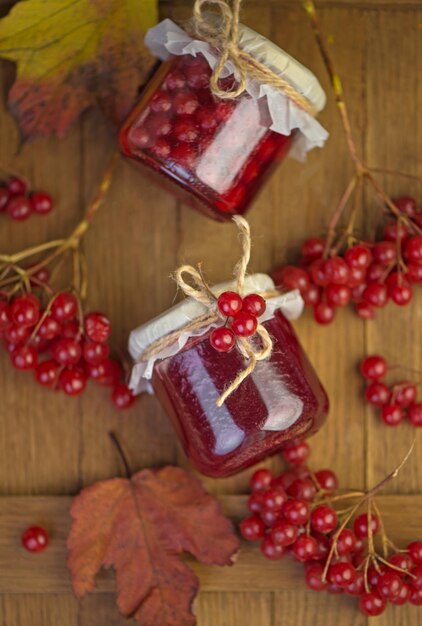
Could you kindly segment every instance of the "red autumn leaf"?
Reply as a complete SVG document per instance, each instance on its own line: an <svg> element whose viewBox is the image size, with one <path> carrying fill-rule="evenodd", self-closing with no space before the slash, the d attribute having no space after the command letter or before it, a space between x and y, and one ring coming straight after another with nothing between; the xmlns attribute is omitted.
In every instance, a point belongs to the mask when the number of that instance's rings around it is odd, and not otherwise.
<svg viewBox="0 0 422 626"><path fill-rule="evenodd" d="M79 599L94 588L96 575L101 567L114 567L116 573L117 603L123 616L135 618L142 626L191 626L197 622L190 608L199 588L198 578L180 558L180 553L189 553L205 564L230 565L240 545L231 524L221 513L217 500L206 492L198 480L180 468L166 467L160 470L144 470L132 476L131 480L119 478L98 482L84 489L75 499L71 508L73 523L68 540L69 556L68 561L75 593Z"/></svg>
<svg viewBox="0 0 422 626"><path fill-rule="evenodd" d="M115 123L119 124L132 107L140 86L144 83L154 61L144 45L145 31L157 22L157 0L43 0L22 0L15 5L7 16L0 20L0 57L17 63L17 78L9 93L9 108L18 121L24 139L37 135L63 135L83 111L96 104Z"/></svg>

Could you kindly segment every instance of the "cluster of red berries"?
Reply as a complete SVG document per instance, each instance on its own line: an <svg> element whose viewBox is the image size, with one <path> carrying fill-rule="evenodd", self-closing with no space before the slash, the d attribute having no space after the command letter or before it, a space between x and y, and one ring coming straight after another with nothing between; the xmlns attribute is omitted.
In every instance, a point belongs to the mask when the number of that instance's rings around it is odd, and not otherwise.
<svg viewBox="0 0 422 626"><path fill-rule="evenodd" d="M51 196L44 191L29 192L28 185L26 181L18 177L10 177L6 183L0 185L0 213L6 213L13 219L19 221L23 221L30 217L31 214L44 215L49 214L53 207L53 202Z"/></svg>
<svg viewBox="0 0 422 626"><path fill-rule="evenodd" d="M360 365L360 370L362 375L368 383L365 392L365 398L368 403L380 409L380 415L382 422L389 426L397 426L407 417L408 422L415 427L422 427L422 402L417 402L417 389L414 383L407 381L402 381L391 386L387 386L382 380L388 374L388 365L386 360L382 356L376 355L365 357Z"/></svg>
<svg viewBox="0 0 422 626"><path fill-rule="evenodd" d="M328 324L333 321L337 308L346 306L350 302L354 303L357 314L363 319L368 320L374 317L376 309L385 306L389 300L400 306L408 304L413 296L413 284L422 283L422 234L412 235L409 224L413 224L418 233L422 228L422 211L417 209L416 201L410 197L401 197L394 200L395 204L408 222L397 220L390 220L385 224L382 241L359 243L348 248L342 257L337 254L324 259L325 241L319 238L310 238L302 244L300 266L286 266L278 268L272 274L275 282L278 286L290 289L299 289L306 305L313 308L315 322L322 324Z"/></svg>
<svg viewBox="0 0 422 626"><path fill-rule="evenodd" d="M250 337L255 334L258 326L258 318L266 311L266 304L264 299L258 294L250 294L242 298L237 292L226 291L220 295L217 301L217 306L220 313L227 318L225 326L216 328L211 333L210 338L210 342L213 348L220 352L229 352L235 345L236 341L236 337Z"/></svg>
<svg viewBox="0 0 422 626"><path fill-rule="evenodd" d="M313 474L305 464L310 452L307 442L294 441L283 448L283 456L293 466L277 477L267 469L261 469L254 472L250 479L251 493L248 500L248 508L251 514L240 523L240 530L243 537L251 541L259 541L262 554L270 560L278 560L289 554L296 560L304 564L306 585L314 591L327 591L333 594L345 593L352 596L359 596L359 608L365 615L372 616L381 614L389 603L400 605L410 602L415 605L422 605L422 541L415 541L408 545L407 550L392 554L386 563L380 565L369 555L367 544L369 518L367 513L357 515L353 521L353 528L344 527L341 531L337 512L328 503L332 494L338 487L337 476L330 470L325 468ZM371 533L376 534L381 526L377 515L371 514Z"/></svg>
<svg viewBox="0 0 422 626"><path fill-rule="evenodd" d="M60 389L70 396L77 396L83 392L89 378L102 385L113 387L112 400L117 408L126 408L133 404L134 397L126 384L122 383L123 373L120 364L109 357L110 349L108 343L111 327L110 322L106 316L97 312L92 312L82 316L79 312L80 307L77 297L71 292L62 292L53 297L46 310L42 309L39 298L32 293L17 296L11 300L0 298L0 335L14 367L23 371L33 370L36 381L42 386L53 389ZM31 275L31 280L35 285L46 284L49 271L43 268ZM48 354L44 360L40 358Z"/></svg>

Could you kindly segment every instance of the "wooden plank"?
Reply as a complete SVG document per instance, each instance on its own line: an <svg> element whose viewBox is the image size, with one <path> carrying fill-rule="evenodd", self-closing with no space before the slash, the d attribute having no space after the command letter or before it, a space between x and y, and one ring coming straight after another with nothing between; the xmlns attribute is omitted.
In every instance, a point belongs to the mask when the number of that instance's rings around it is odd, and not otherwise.
<svg viewBox="0 0 422 626"><path fill-rule="evenodd" d="M201 593L198 597L194 607L194 611L197 617L199 626L238 626L247 620L248 624L260 626L273 626L272 594L268 593L254 593L250 591L249 592L225 593Z"/></svg>
<svg viewBox="0 0 422 626"><path fill-rule="evenodd" d="M27 626L29 625L44 626L79 626L78 615L78 602L69 594L55 594L47 595L31 594L0 596L0 623L5 626ZM95 623L91 621L91 626Z"/></svg>
<svg viewBox="0 0 422 626"><path fill-rule="evenodd" d="M367 74L367 113L369 121L366 134L366 156L368 163L387 169L404 171L419 176L422 171L422 128L419 122L422 98L422 85L418 77L422 76L422 44L421 31L415 27L422 22L422 6L417 10L408 11L395 20L386 12L368 15L368 25ZM409 379L420 385L422 366L422 355L419 347L422 341L421 313L422 309L422 289L417 285L414 290L414 298L410 306L400 308L391 303L377 314L376 322L367 324L367 354L379 353L386 356L389 362L398 367L391 372L389 381L394 382ZM385 459L398 459L404 455L415 433L415 429L404 423L395 429L387 428L380 422L376 411L369 408L366 412L368 436L368 484L376 483L385 472ZM420 493L422 489L422 474L420 462L422 447L418 439L415 451L405 469L388 489L405 493ZM398 177L386 176L378 178L391 195L413 195L422 203L422 183ZM376 201L372 196L368 201L368 233L372 233L381 221L376 208ZM378 34L376 46L371 36L375 28ZM397 123L387 123L387 120L394 120L396 115ZM404 39L399 36L403 32L408 33ZM421 389L419 385L418 394L421 398Z"/></svg>
<svg viewBox="0 0 422 626"><path fill-rule="evenodd" d="M420 0L317 0L316 5L320 8L355 8L361 10L367 9L372 10L394 9L402 11L411 8L420 6ZM298 6L300 0L245 0L243 8L251 6L273 5L279 7L293 7ZM168 5L172 4L175 0L160 0L160 7L165 9ZM192 4L191 0L178 0L178 5L186 6L191 8Z"/></svg>
<svg viewBox="0 0 422 626"><path fill-rule="evenodd" d="M70 592L71 588L69 574L66 564L66 540L71 522L69 514L70 497L4 497L0 499L0 594L40 593L45 594ZM204 566L187 557L189 563L200 577L202 591L245 592L299 590L303 588L303 567L287 558L279 562L264 561L257 544L244 542L235 566L223 568ZM420 536L422 525L422 496L380 496L378 501L389 536L400 547L405 547L408 542ZM21 533L29 523L43 524L51 534L51 543L45 552L34 555L23 550L20 544ZM223 496L221 501L224 512L234 520L240 520L245 514L245 498L240 496ZM114 592L114 573L102 571L98 577L97 593Z"/></svg>

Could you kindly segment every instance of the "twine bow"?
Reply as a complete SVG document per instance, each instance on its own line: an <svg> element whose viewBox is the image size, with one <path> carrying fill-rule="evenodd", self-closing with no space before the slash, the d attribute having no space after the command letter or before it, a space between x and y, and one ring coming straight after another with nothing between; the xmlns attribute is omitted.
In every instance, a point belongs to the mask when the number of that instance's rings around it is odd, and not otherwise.
<svg viewBox="0 0 422 626"><path fill-rule="evenodd" d="M242 0L232 0L233 9L229 4L230 0L195 0L193 11L193 22L195 33L198 37L206 41L211 45L221 50L221 54L217 64L214 69L210 83L212 92L219 98L234 99L246 91L249 77L278 88L294 102L314 118L318 112L309 100L295 89L291 84L247 52L239 48L240 18L240 12ZM237 86L227 91L220 88L219 84L225 65L229 60L234 66L238 82ZM209 13L205 12L206 5L211 5L218 9L220 19L215 20L211 18Z"/></svg>
<svg viewBox="0 0 422 626"><path fill-rule="evenodd" d="M177 269L174 275L175 280L186 296L190 297L207 307L207 312L173 332L152 343L140 356L140 361L145 361L157 355L165 348L175 343L182 333L192 333L199 330L206 329L220 320L225 323L226 319L219 311L217 305L217 299L206 282L202 273L200 264L197 268L189 265L183 265ZM236 344L237 348L248 362L247 366L241 371L225 390L216 402L217 406L221 407L227 399L254 370L258 362L269 358L272 352L273 344L270 335L262 324L258 324L256 333L259 337L259 342L254 338L236 337ZM246 220L238 215L233 218L240 232L242 248L242 255L234 270L237 293L243 297L246 273L250 258L251 246L250 227ZM184 277L188 277L189 283ZM265 295L276 295L273 293Z"/></svg>

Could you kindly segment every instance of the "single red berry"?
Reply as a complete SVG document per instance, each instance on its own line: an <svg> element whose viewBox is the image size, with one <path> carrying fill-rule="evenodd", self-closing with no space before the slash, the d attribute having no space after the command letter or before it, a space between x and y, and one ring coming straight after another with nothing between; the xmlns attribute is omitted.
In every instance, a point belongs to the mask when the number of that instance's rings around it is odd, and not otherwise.
<svg viewBox="0 0 422 626"><path fill-rule="evenodd" d="M393 272L387 279L387 286L388 296L392 299L394 303L400 306L404 306L412 300L413 296L413 291L412 287L408 281L403 276L397 272Z"/></svg>
<svg viewBox="0 0 422 626"><path fill-rule="evenodd" d="M368 535L368 516L365 512L357 517L354 522L354 532L358 538L366 538ZM379 529L379 518L375 515L371 515L371 522L372 534L375 535Z"/></svg>
<svg viewBox="0 0 422 626"><path fill-rule="evenodd" d="M4 212L7 208L8 203L11 197L11 195L10 191L6 188L2 186L0 186L0 213Z"/></svg>
<svg viewBox="0 0 422 626"><path fill-rule="evenodd" d="M402 579L399 594L389 600L393 604L397 606L401 606L405 604L410 600L411 592L412 591L410 585L405 582Z"/></svg>
<svg viewBox="0 0 422 626"><path fill-rule="evenodd" d="M353 553L355 549L357 538L353 531L345 527L341 532L337 539L337 551L340 556L342 556Z"/></svg>
<svg viewBox="0 0 422 626"><path fill-rule="evenodd" d="M186 84L186 79L184 75L180 72L176 71L172 71L167 77L165 83L166 85L171 91L180 90L184 88Z"/></svg>
<svg viewBox="0 0 422 626"><path fill-rule="evenodd" d="M220 327L213 329L210 335L210 343L213 348L219 352L225 353L230 351L234 348L236 341L235 335L231 329L224 327Z"/></svg>
<svg viewBox="0 0 422 626"><path fill-rule="evenodd" d="M172 100L170 95L165 91L156 91L150 102L150 106L153 111L157 113L164 112L168 112L171 108L172 104Z"/></svg>
<svg viewBox="0 0 422 626"><path fill-rule="evenodd" d="M362 595L365 591L364 575L361 571L356 571L356 576L355 580L344 588L346 593L352 596L358 596Z"/></svg>
<svg viewBox="0 0 422 626"><path fill-rule="evenodd" d="M384 423L389 426L396 426L400 424L404 419L404 415L403 411L399 405L395 404L385 404L381 409L381 418Z"/></svg>
<svg viewBox="0 0 422 626"><path fill-rule="evenodd" d="M59 322L63 322L70 321L74 319L77 313L78 309L78 302L75 296L71 293L67 292L64 292L57 295L54 299L51 305L51 315Z"/></svg>
<svg viewBox="0 0 422 626"><path fill-rule="evenodd" d="M356 311L358 315L361 319L368 320L374 319L375 313L371 305L365 302L358 302L356 305Z"/></svg>
<svg viewBox="0 0 422 626"><path fill-rule="evenodd" d="M7 183L7 187L10 193L14 196L22 196L26 194L28 190L28 183L23 179L19 177L14 176L9 179Z"/></svg>
<svg viewBox="0 0 422 626"><path fill-rule="evenodd" d="M335 314L335 309L325 302L321 302L314 307L314 318L316 322L322 325L328 324L332 322L334 318Z"/></svg>
<svg viewBox="0 0 422 626"><path fill-rule="evenodd" d="M412 574L411 583L412 588L419 590L422 590L422 564L418 564L420 565L417 565L412 568L410 573Z"/></svg>
<svg viewBox="0 0 422 626"><path fill-rule="evenodd" d="M314 306L318 304L321 300L321 296L320 289L315 285L311 285L308 289L302 291L301 294L303 299L306 306Z"/></svg>
<svg viewBox="0 0 422 626"><path fill-rule="evenodd" d="M69 339L75 339L79 340L81 333L80 324L75 320L64 323L61 327L61 337Z"/></svg>
<svg viewBox="0 0 422 626"><path fill-rule="evenodd" d="M364 289L364 285L366 278L366 270L362 268L356 268L352 267L350 270L350 278L349 276L348 286L353 290L359 287L361 288L359 292L359 299ZM355 299L356 293L352 292L352 299Z"/></svg>
<svg viewBox="0 0 422 626"><path fill-rule="evenodd" d="M120 409L124 409L128 408L133 405L135 401L135 397L134 395L127 385L123 383L118 383L114 388L112 394L112 401L116 408Z"/></svg>
<svg viewBox="0 0 422 626"><path fill-rule="evenodd" d="M344 589L333 583L327 583L327 588L326 588L328 592L329 593L333 595L338 595L344 593Z"/></svg>
<svg viewBox="0 0 422 626"><path fill-rule="evenodd" d="M268 511L273 511L277 512L282 510L283 505L287 500L287 494L281 488L275 489L271 488L263 492L262 497L262 507Z"/></svg>
<svg viewBox="0 0 422 626"><path fill-rule="evenodd" d="M375 588L378 584L380 576L384 571L386 571L384 567L379 568L379 570L373 566L368 568L367 577L369 587Z"/></svg>
<svg viewBox="0 0 422 626"><path fill-rule="evenodd" d="M324 505L320 505L313 510L311 514L311 526L315 531L323 534L327 534L336 528L338 521L337 515L335 511L332 507Z"/></svg>
<svg viewBox="0 0 422 626"><path fill-rule="evenodd" d="M387 601L381 597L377 591L370 591L372 592L362 594L359 601L359 607L362 613L369 616L376 616L381 615L384 611L387 605Z"/></svg>
<svg viewBox="0 0 422 626"><path fill-rule="evenodd" d="M366 274L366 281L369 285L369 283L375 283L384 282L385 276L386 271L384 266L379 263L372 263L368 268Z"/></svg>
<svg viewBox="0 0 422 626"><path fill-rule="evenodd" d="M317 489L313 481L309 478L305 478L303 479L297 479L289 486L288 490L288 494L293 497L302 500L309 502L313 501L317 493Z"/></svg>
<svg viewBox="0 0 422 626"><path fill-rule="evenodd" d="M281 451L281 453L286 462L292 465L299 465L304 464L309 457L311 452L309 444L305 441L298 440L296 439L284 445Z"/></svg>
<svg viewBox="0 0 422 626"><path fill-rule="evenodd" d="M29 218L33 210L30 200L24 196L15 196L10 199L7 205L7 211L11 218L17 221L23 221Z"/></svg>
<svg viewBox="0 0 422 626"><path fill-rule="evenodd" d="M170 154L171 150L171 144L164 139L159 137L156 140L154 144L151 148L151 152L157 157L162 159L166 159Z"/></svg>
<svg viewBox="0 0 422 626"><path fill-rule="evenodd" d="M253 492L248 498L247 506L249 511L253 513L257 513L261 512L262 508L262 492Z"/></svg>
<svg viewBox="0 0 422 626"><path fill-rule="evenodd" d="M274 543L282 545L284 547L291 545L295 542L298 536L298 527L292 524L285 520L281 520L273 526L270 532L271 537Z"/></svg>
<svg viewBox="0 0 422 626"><path fill-rule="evenodd" d="M306 585L311 589L315 591L324 591L327 587L327 582L322 580L324 570L324 566L319 563L313 563L306 567L306 572L305 577Z"/></svg>
<svg viewBox="0 0 422 626"><path fill-rule="evenodd" d="M249 337L255 334L258 324L257 318L249 313L242 311L234 316L231 322L231 327L235 335L241 337Z"/></svg>
<svg viewBox="0 0 422 626"><path fill-rule="evenodd" d="M325 270L326 275L328 279L329 283L339 285L345 285L348 283L350 275L350 269L344 259L338 256L335 256L330 258L326 261Z"/></svg>
<svg viewBox="0 0 422 626"><path fill-rule="evenodd" d="M32 369L36 366L37 360L37 353L35 349L31 347L23 345L24 346L18 346L11 352L10 357L11 361L13 365L16 369L24 371Z"/></svg>
<svg viewBox="0 0 422 626"><path fill-rule="evenodd" d="M261 519L262 519L267 527L271 528L283 519L283 514L279 511L274 511L263 508L260 512Z"/></svg>
<svg viewBox="0 0 422 626"><path fill-rule="evenodd" d="M323 254L324 250L325 243L323 239L319 238L310 238L305 240L301 248L301 254L308 262L314 260L321 258Z"/></svg>
<svg viewBox="0 0 422 626"><path fill-rule="evenodd" d="M335 491L338 487L338 480L336 474L331 470L327 469L323 469L316 472L315 476L321 489L326 490L324 491L330 492Z"/></svg>
<svg viewBox="0 0 422 626"><path fill-rule="evenodd" d="M84 321L85 332L88 338L92 341L100 343L103 343L107 341L111 332L111 324L108 318L100 312L91 312L85 316Z"/></svg>
<svg viewBox="0 0 422 626"><path fill-rule="evenodd" d="M374 381L368 385L365 391L365 398L368 403L374 406L382 407L390 402L391 392L389 388L383 383L378 381Z"/></svg>
<svg viewBox="0 0 422 626"><path fill-rule="evenodd" d="M382 241L374 245L372 252L374 260L384 266L388 265L393 262L397 259L397 249L396 244L390 241Z"/></svg>
<svg viewBox="0 0 422 626"><path fill-rule="evenodd" d="M60 370L60 366L53 360L48 360L40 363L36 366L35 373L35 377L37 382L43 386L53 388L56 386L58 379L58 375Z"/></svg>
<svg viewBox="0 0 422 626"><path fill-rule="evenodd" d="M416 200L412 197L408 196L401 196L394 199L393 201L396 206L400 211L404 213L410 217L414 216L417 210L417 204Z"/></svg>
<svg viewBox="0 0 422 626"><path fill-rule="evenodd" d="M190 115L194 113L199 106L199 102L197 98L193 92L187 91L183 91L185 92L180 92L175 95L172 105L173 109L177 115Z"/></svg>
<svg viewBox="0 0 422 626"><path fill-rule="evenodd" d="M242 536L247 540L251 541L255 541L263 537L266 529L265 525L261 518L257 515L253 515L244 519L240 524L240 531Z"/></svg>
<svg viewBox="0 0 422 626"><path fill-rule="evenodd" d="M41 338L45 340L49 341L57 337L61 334L62 327L58 321L50 315L47 315L39 328L38 333Z"/></svg>
<svg viewBox="0 0 422 626"><path fill-rule="evenodd" d="M308 521L310 512L309 505L304 501L296 499L289 499L283 504L282 511L284 518L292 524L299 526L304 524Z"/></svg>
<svg viewBox="0 0 422 626"><path fill-rule="evenodd" d="M271 471L265 468L263 468L255 471L251 476L249 480L250 487L252 491L257 492L265 491L269 488L274 477Z"/></svg>
<svg viewBox="0 0 422 626"><path fill-rule="evenodd" d="M372 306L380 308L386 305L388 298L387 288L385 284L379 283L374 282L367 285L362 294L365 301Z"/></svg>
<svg viewBox="0 0 422 626"><path fill-rule="evenodd" d="M23 547L30 552L38 553L43 551L47 546L49 542L49 538L47 533L45 529L35 526L33 526L26 529L22 535L21 540Z"/></svg>
<svg viewBox="0 0 422 626"><path fill-rule="evenodd" d="M248 294L243 300L242 306L242 310L256 317L259 317L263 315L266 309L266 303L264 299L260 295L256 294Z"/></svg>
<svg viewBox="0 0 422 626"><path fill-rule="evenodd" d="M323 561L327 559L330 549L330 542L328 537L322 534L315 532L312 533L315 538L317 542L317 553L315 557L316 560Z"/></svg>
<svg viewBox="0 0 422 626"><path fill-rule="evenodd" d="M241 296L237 293L229 291L224 292L218 297L217 304L219 311L224 315L228 317L234 316L242 310L242 306L243 302Z"/></svg>
<svg viewBox="0 0 422 626"><path fill-rule="evenodd" d="M29 338L32 330L28 327L20 326L10 323L5 330L4 333L5 338L8 343L16 345L20 345L26 342Z"/></svg>
<svg viewBox="0 0 422 626"><path fill-rule="evenodd" d="M283 547L279 544L274 544L274 543L270 535L265 535L261 541L260 548L262 553L267 559L272 560L278 560L283 557L285 552Z"/></svg>
<svg viewBox="0 0 422 626"><path fill-rule="evenodd" d="M27 295L18 296L12 303L10 307L10 315L12 322L19 326L28 327L32 327L36 325L40 317L40 304L38 298L32 294L25 294Z"/></svg>
<svg viewBox="0 0 422 626"><path fill-rule="evenodd" d="M156 114L150 114L145 123L145 129L147 132L144 139L144 144L146 141L148 145L144 147L150 147L153 152L156 153L156 146L159 139L168 136L172 129L172 124L168 116L163 113L158 113ZM154 137L154 144L152 142Z"/></svg>
<svg viewBox="0 0 422 626"><path fill-rule="evenodd" d="M81 369L77 368L67 368L59 375L59 383L60 387L67 395L72 396L76 396L82 393L86 386L86 375Z"/></svg>
<svg viewBox="0 0 422 626"><path fill-rule="evenodd" d="M410 261L407 265L407 269L406 278L407 278L409 282L418 284L422 282L422 264L410 263Z"/></svg>
<svg viewBox="0 0 422 626"><path fill-rule="evenodd" d="M104 386L113 386L120 382L122 375L122 370L120 364L116 361L112 359L107 359L98 365L94 365L87 363L85 367L87 375L98 383Z"/></svg>
<svg viewBox="0 0 422 626"><path fill-rule="evenodd" d="M343 588L345 588L349 585L355 582L357 574L355 567L351 563L345 562L340 562L331 564L328 570L327 577L329 582Z"/></svg>
<svg viewBox="0 0 422 626"><path fill-rule="evenodd" d="M386 571L381 574L379 578L377 586L377 590L382 597L388 600L390 600L399 595L402 583L401 577L395 573L391 571Z"/></svg>
<svg viewBox="0 0 422 626"><path fill-rule="evenodd" d="M417 395L417 390L415 385L407 382L396 384L393 389L395 401L396 404L403 408L407 408L415 402Z"/></svg>
<svg viewBox="0 0 422 626"><path fill-rule="evenodd" d="M410 594L409 601L412 605L417 606L422 606L422 589L418 590L419 589L414 589L411 585L410 588Z"/></svg>
<svg viewBox="0 0 422 626"><path fill-rule="evenodd" d="M58 363L62 365L76 365L80 361L82 354L82 350L80 345L76 340L61 338L54 342L51 348L51 355L56 361Z"/></svg>
<svg viewBox="0 0 422 626"><path fill-rule="evenodd" d="M410 550L410 543L408 549L410 553L403 552L399 552L394 554L389 557L388 562L404 570L408 570L410 571L413 566L416 562L412 557ZM421 551L421 557L422 555L422 549Z"/></svg>
<svg viewBox="0 0 422 626"><path fill-rule="evenodd" d="M349 302L351 298L351 290L349 286L346 285L330 284L326 287L325 292L326 300L328 305L334 307L341 307L346 306Z"/></svg>
<svg viewBox="0 0 422 626"><path fill-rule="evenodd" d="M292 553L299 561L304 562L309 561L315 558L317 551L317 543L315 538L309 535L300 535L293 545L291 549Z"/></svg>
<svg viewBox="0 0 422 626"><path fill-rule="evenodd" d="M413 426L418 427L422 427L422 403L415 403L408 408L407 412L407 416L409 421Z"/></svg>
<svg viewBox="0 0 422 626"><path fill-rule="evenodd" d="M309 269L312 281L315 285L323 287L327 286L331 281L327 275L326 268L326 261L323 259L316 259L310 264Z"/></svg>
<svg viewBox="0 0 422 626"><path fill-rule="evenodd" d="M418 264L422 264L422 235L418 235L413 237L408 240L405 246L405 255L407 259L411 262Z"/></svg>
<svg viewBox="0 0 422 626"><path fill-rule="evenodd" d="M0 300L0 333L4 332L6 329L10 324L10 309L7 301L3 300Z"/></svg>
<svg viewBox="0 0 422 626"><path fill-rule="evenodd" d="M107 343L100 343L88 341L84 343L83 348L83 357L85 361L91 364L96 365L100 364L108 358L110 350Z"/></svg>
<svg viewBox="0 0 422 626"><path fill-rule="evenodd" d="M189 118L185 119L181 118L175 123L173 127L173 135L178 142L183 142L189 144L197 142L200 131L194 120Z"/></svg>
<svg viewBox="0 0 422 626"><path fill-rule="evenodd" d="M371 355L363 359L360 364L360 370L364 378L371 380L378 380L386 376L388 371L388 365L386 360L382 356L376 355Z"/></svg>
<svg viewBox="0 0 422 626"><path fill-rule="evenodd" d="M402 242L408 237L409 233L409 229L404 223L397 220L392 220L387 222L384 228L384 238L386 241L395 242L399 241Z"/></svg>
<svg viewBox="0 0 422 626"><path fill-rule="evenodd" d="M422 565L422 541L415 541L408 544L407 548L409 555L414 563L417 565Z"/></svg>
<svg viewBox="0 0 422 626"><path fill-rule="evenodd" d="M298 289L303 291L309 288L311 283L308 273L303 269L293 266L285 266L280 270L273 273L274 282L278 285L286 288L287 289Z"/></svg>
<svg viewBox="0 0 422 626"><path fill-rule="evenodd" d="M350 248L345 252L344 259L350 268L362 269L366 269L370 265L372 261L372 254L368 246L363 244L359 244Z"/></svg>
<svg viewBox="0 0 422 626"><path fill-rule="evenodd" d="M53 207L53 203L52 199L50 195L44 192L37 192L32 194L30 198L30 202L32 206L32 210L36 213L40 215L44 215L50 213Z"/></svg>

